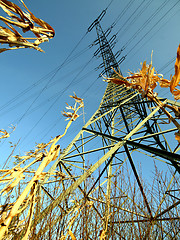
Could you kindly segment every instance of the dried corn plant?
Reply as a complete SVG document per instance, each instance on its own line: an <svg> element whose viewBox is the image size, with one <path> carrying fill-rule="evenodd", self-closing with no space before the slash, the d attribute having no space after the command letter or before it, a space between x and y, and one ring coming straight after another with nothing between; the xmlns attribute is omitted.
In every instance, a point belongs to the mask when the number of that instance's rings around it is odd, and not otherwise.
<svg viewBox="0 0 180 240"><path fill-rule="evenodd" d="M9 134L6 130L2 129L0 131L1 136L0 134L0 139L7 138L11 136Z"/></svg>
<svg viewBox="0 0 180 240"><path fill-rule="evenodd" d="M148 211L144 202L140 191L129 167L127 166L121 166L119 174L112 178L112 192L111 199L109 203L109 207L108 216L105 215L106 211L106 186L100 185L89 197L90 201L81 198L81 194L76 191L73 203L73 207L68 214L62 229L62 234L57 235L57 239L64 240L68 240L77 239L81 240L86 239L97 239L102 240L113 239L111 240L120 239L177 239L179 230L179 204L169 211L168 211L161 216L154 220L150 219ZM176 202L177 193L173 193L174 187L179 189L179 177L175 175L173 170L166 172L158 169L154 162L154 170L152 174L152 181L151 183L141 180L152 211L155 216L164 211L167 207ZM93 182L90 178L87 183L87 184L92 186ZM106 225L103 224L106 217L108 221ZM38 239L47 239L48 233L46 236ZM170 187L169 182L173 176L173 179ZM68 201L72 202L72 196Z"/></svg>
<svg viewBox="0 0 180 240"><path fill-rule="evenodd" d="M25 232L23 240L28 239L34 214L34 208L38 201L38 190L39 182L44 180L44 179L48 174L46 171L46 167L59 156L60 148L58 142L66 133L72 122L79 117L78 111L83 107L84 107L83 100L75 95L73 96L69 96L75 100L74 106L70 106L66 107L71 111L69 112L62 112L69 120L66 126L65 130L63 134L55 137L49 143L45 144L42 143L37 145L34 151L30 151L24 156L15 156L18 164L11 169L4 170L0 170L1 173L0 178L1 185L0 194L7 200L5 204L1 206L0 221L0 239L9 239L8 230L15 228ZM16 226L12 224L15 218L20 218ZM13 199L17 192L19 193L16 200ZM59 178L65 178L64 173L63 175L59 174ZM58 174L54 173L54 178L57 179L57 175ZM34 172L31 168L37 169ZM4 131L3 134L7 134ZM17 190L19 187L19 191Z"/></svg>
<svg viewBox="0 0 180 240"><path fill-rule="evenodd" d="M155 69L152 65L152 55L151 58L151 63L148 65L145 60L142 65L142 69L135 73L130 72L128 77L124 77L120 74L114 70L116 75L116 77L108 78L104 77L105 81L110 82L112 82L119 85L124 85L128 88L132 88L135 89L141 93L142 97L146 97L154 102L167 116L169 120L169 124L171 122L176 126L178 130L179 131L175 133L175 138L178 142L178 147L180 144L180 125L177 121L176 119L180 119L180 108L178 107L163 103L162 102L157 96L157 94L154 90L158 84L159 82L159 86L163 88L169 88L175 100L179 100L180 98L180 89L176 88L180 86L179 81L180 83L180 46L179 44L177 51L177 55L175 65L175 73L173 77L170 77L170 80L166 79L164 79L162 74L158 74L155 70ZM174 118L169 111L168 112L167 108L174 112L175 116Z"/></svg>
<svg viewBox="0 0 180 240"><path fill-rule="evenodd" d="M11 133L14 131L15 131L15 129L16 127L12 125L10 127L11 130L8 134L7 130L3 129L0 129L0 139L2 139L9 138Z"/></svg>
<svg viewBox="0 0 180 240"><path fill-rule="evenodd" d="M7 15L7 17L0 16L0 20L5 24L5 28L4 26L0 26L0 43L3 44L8 44L10 48L0 48L0 52L3 52L9 50L24 48L32 48L42 52L43 50L38 46L42 43L54 37L55 33L54 29L47 23L44 21L34 16L32 12L28 9L23 0L20 0L20 1L22 5L25 10L21 10L21 8L17 5L9 1L5 0L0 0L0 6L4 11ZM34 37L23 37L17 29L20 29L21 28L23 33L29 32L33 33Z"/></svg>

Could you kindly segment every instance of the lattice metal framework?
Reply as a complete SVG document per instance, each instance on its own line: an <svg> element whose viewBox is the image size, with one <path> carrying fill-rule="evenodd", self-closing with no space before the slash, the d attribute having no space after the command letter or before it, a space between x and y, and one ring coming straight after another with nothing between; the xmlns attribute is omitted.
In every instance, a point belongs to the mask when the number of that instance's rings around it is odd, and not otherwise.
<svg viewBox="0 0 180 240"><path fill-rule="evenodd" d="M104 224L108 230L106 233L108 239L128 239L128 236L123 238L122 233L129 232L129 239L132 239L133 234L139 234L139 239L178 239L179 233L178 227L179 221L179 186L178 182L180 170L180 157L178 153L173 151L177 144L174 138L174 133L177 129L170 124L164 124L164 121L168 121L163 112L149 100L141 97L139 93L132 89L128 89L124 86L119 86L109 82L99 107L94 114L60 156L57 162L54 163L49 172L51 175L55 170L66 175L59 183L59 190L53 195L52 190L56 186L50 181L52 177L41 187L47 193L51 200L46 207L42 208L39 213L39 223L43 219L47 217L50 212L58 215L52 225L57 225L63 215L68 219L68 212L75 207L74 202L82 203L88 201L93 201L92 211L94 216L100 220L104 219ZM103 13L95 20L88 30L90 31L95 27L97 32L99 47L97 54L101 54L106 75L110 76L114 73L111 67L119 72L119 67L106 36L101 27L100 23ZM150 162L154 165L159 160L162 162L160 168L168 167L168 170L172 174L158 177L161 171L155 166L156 171L155 174L158 182L154 184L152 178L147 184L143 177L148 171L152 171L149 166ZM92 223L92 228L87 226L86 231L88 235L87 239L93 239L93 228L95 225L95 219L87 212L86 216ZM161 99L163 102L180 107L178 103L165 99ZM77 217L75 224L77 228L81 221L81 217ZM142 167L142 174L138 169ZM168 230L174 227L173 232ZM44 233L48 230L44 228Z"/></svg>

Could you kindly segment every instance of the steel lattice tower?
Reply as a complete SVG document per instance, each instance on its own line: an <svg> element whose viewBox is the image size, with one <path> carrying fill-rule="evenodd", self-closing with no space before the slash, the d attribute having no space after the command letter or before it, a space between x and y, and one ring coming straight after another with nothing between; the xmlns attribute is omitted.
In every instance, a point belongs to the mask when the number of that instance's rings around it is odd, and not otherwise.
<svg viewBox="0 0 180 240"><path fill-rule="evenodd" d="M163 229L166 239L176 239L179 233L177 232L170 232L166 229L168 225L177 226L179 221L178 208L180 203L178 185L178 176L180 172L180 155L172 151L175 147L175 140L168 141L167 139L174 139L174 133L177 129L168 124L163 124L167 118L161 109L148 99L142 98L140 94L134 90L121 86L109 82L99 107L94 114L60 156L50 169L49 174L57 170L65 175L60 184L59 188L59 192L53 195L52 190L54 183L50 182L49 189L46 184L42 186L43 190L47 193L51 200L50 204L39 212L39 221L46 217L50 211L61 212L61 216L68 216L68 211L74 207L74 203L77 199L79 204L85 202L89 201L93 202L92 209L93 214L103 221L108 230L106 233L108 239L133 239L122 236L122 232L132 230L134 235L139 228L146 233L140 239L162 239L159 232ZM120 71L118 63L112 51L111 45L101 27L100 21L105 13L102 13L87 30L90 31L95 27L98 38L95 42L100 45L95 54L101 54L103 60L104 74L110 77L114 74L112 67L117 71ZM160 178L158 183L159 189L146 188L146 184L138 168L138 163L143 162L143 166L150 161L159 161L163 161L164 166L168 165L172 172L172 179ZM179 103L163 98L162 101L172 105L180 107ZM89 235L84 239L94 239L90 237L93 230L88 229L89 224L86 228ZM88 215L88 211L85 207L86 215L90 222L93 217ZM54 225L60 221L60 215L57 215ZM77 217L76 225L78 225L82 219ZM133 180L128 180L132 177ZM111 227L113 223L113 230Z"/></svg>

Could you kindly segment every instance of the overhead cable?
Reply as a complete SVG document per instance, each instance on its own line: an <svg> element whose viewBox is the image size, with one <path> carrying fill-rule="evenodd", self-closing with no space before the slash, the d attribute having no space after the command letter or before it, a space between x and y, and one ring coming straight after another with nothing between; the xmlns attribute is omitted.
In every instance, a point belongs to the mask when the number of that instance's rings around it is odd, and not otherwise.
<svg viewBox="0 0 180 240"><path fill-rule="evenodd" d="M161 10L162 12L162 10L166 5L169 1L170 0L167 0L161 4L156 10L142 25L133 35L125 44L123 47L124 50L136 37L137 37L139 33L147 27L147 26L154 18Z"/></svg>
<svg viewBox="0 0 180 240"><path fill-rule="evenodd" d="M151 30L148 30L146 34L142 37L140 39L128 52L127 55L133 50L134 50L137 45L152 31L154 27L158 25L167 15L168 14L169 14L171 10L172 12L173 7L174 9L179 2L180 4L179 0L171 7L171 8L167 10L163 16L149 29Z"/></svg>
<svg viewBox="0 0 180 240"><path fill-rule="evenodd" d="M93 55L92 58L85 64L81 70L76 76L76 77L72 79L72 80L64 89L61 94L60 93L57 97L46 111L41 117L34 125L25 136L21 141L19 145L21 145L24 141L35 128L45 116L51 109L60 98L64 93L72 84L78 77L81 73L88 65L92 60L94 57Z"/></svg>
<svg viewBox="0 0 180 240"><path fill-rule="evenodd" d="M119 34L124 27L125 25L126 27L121 34L117 39L118 39L124 35L128 30L129 32L129 29L136 21L141 15L150 5L153 1L154 0L149 0L147 3L146 0L143 0L134 11L126 21L121 28L117 31L117 35L119 35ZM143 5L146 1L146 5L144 7ZM127 24L131 19L131 21L127 26ZM132 18L135 15L135 16L132 20ZM136 15L134 14L136 13Z"/></svg>
<svg viewBox="0 0 180 240"><path fill-rule="evenodd" d="M124 15L126 12L128 10L135 0L130 0L124 8L120 13L111 26L115 26L120 20Z"/></svg>
<svg viewBox="0 0 180 240"><path fill-rule="evenodd" d="M178 13L179 13L179 8L174 14L169 17L169 19L166 20L163 24L162 22L162 25L154 32L152 36L145 41L132 56L136 55L142 48L143 47L158 33L159 33L160 29L162 29L162 27L163 27L170 21L168 20L171 19Z"/></svg>

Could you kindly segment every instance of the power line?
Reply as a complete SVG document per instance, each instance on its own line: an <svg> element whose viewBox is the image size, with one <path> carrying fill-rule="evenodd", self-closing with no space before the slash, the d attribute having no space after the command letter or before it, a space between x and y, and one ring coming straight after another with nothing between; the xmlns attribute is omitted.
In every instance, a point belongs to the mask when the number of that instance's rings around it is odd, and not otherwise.
<svg viewBox="0 0 180 240"><path fill-rule="evenodd" d="M41 90L37 96L32 102L28 108L26 110L19 120L17 124L19 124L26 115L27 113L33 105L44 91L47 87L49 84L54 78L62 67L65 65L69 58L73 53L85 37L86 36L88 32L87 31L75 46L63 62L57 69L53 75L45 85L42 90Z"/></svg>
<svg viewBox="0 0 180 240"><path fill-rule="evenodd" d="M161 72L165 69L171 64L174 62L175 62L176 58L177 57L174 57L171 59L159 69L156 71Z"/></svg>
<svg viewBox="0 0 180 240"><path fill-rule="evenodd" d="M93 55L92 58L85 64L81 70L76 76L76 77L72 79L72 80L64 89L57 97L46 111L41 117L34 125L25 136L22 140L19 145L21 145L24 141L35 128L45 116L55 104L60 98L64 93L72 84L78 77L81 73L88 65L92 60L94 57Z"/></svg>
<svg viewBox="0 0 180 240"><path fill-rule="evenodd" d="M62 96L65 91L67 90L67 86L63 89L62 89L54 94L49 98L42 102L37 106L32 109L31 110L26 116L28 116L34 112L36 111L43 106L47 105L45 104L51 101L58 96ZM78 82L74 82L71 84L72 86L81 81L91 74L91 73L95 71L93 70L91 70L88 72L80 78L79 77ZM14 120L12 124L14 124L19 121L19 117L18 119Z"/></svg>
<svg viewBox="0 0 180 240"><path fill-rule="evenodd" d="M48 82L45 86L41 91L37 97L36 97L32 103L28 108L24 114L22 116L18 122L18 124L19 124L21 120L22 120L29 110L39 97L42 93L44 90L55 76L59 70L67 61L72 54L75 50L85 37L89 31L87 29L87 32L85 34L80 40L74 48L73 50L72 48L72 50L68 56L60 66L57 70L53 76ZM110 6L112 4L113 0L111 0L111 1L106 8L105 12L106 10L107 12L107 10ZM64 90L62 93L62 94L67 90L70 85L68 85ZM135 0L131 0L130 2L134 1ZM72 84L72 81L71 82Z"/></svg>
<svg viewBox="0 0 180 240"><path fill-rule="evenodd" d="M128 10L135 0L130 0L124 8L120 13L111 26L113 26L114 27L120 20L124 15L126 12Z"/></svg>
<svg viewBox="0 0 180 240"><path fill-rule="evenodd" d="M122 32L120 37L116 38L118 39L123 36L136 21L144 12L150 5L153 1L154 0L149 0L147 3L146 0L143 0L134 11L120 29L118 30L117 34L118 36L121 30L122 30L125 25L126 27L123 32ZM143 5L146 1L146 4L143 8ZM132 20L130 19L135 15L135 16ZM127 24L130 20L132 21L127 25ZM139 9L139 13L138 11ZM134 14L136 13L136 15Z"/></svg>
<svg viewBox="0 0 180 240"><path fill-rule="evenodd" d="M108 9L113 2L115 0L111 0L107 7L106 8L107 11Z"/></svg>
<svg viewBox="0 0 180 240"><path fill-rule="evenodd" d="M179 14L179 8L178 11L176 11L173 15L172 14L168 20L167 18L167 21L160 26L148 40L138 48L138 50L132 55L134 56L138 53L141 48L142 50L142 46L143 47L158 33L159 33L160 29L166 25L169 21L169 19L172 19L178 12ZM161 69L160 71L162 71Z"/></svg>
<svg viewBox="0 0 180 240"><path fill-rule="evenodd" d="M167 0L161 4L156 10L142 25L133 35L125 44L122 48L124 49L137 37L139 33L147 27L147 26L154 18L166 5L169 1L170 0Z"/></svg>
<svg viewBox="0 0 180 240"><path fill-rule="evenodd" d="M139 41L128 51L127 55L133 50L134 50L137 45L152 31L154 27L158 25L167 15L179 2L179 0L169 9L168 9L166 13L153 25L143 37L141 37Z"/></svg>
<svg viewBox="0 0 180 240"><path fill-rule="evenodd" d="M59 66L57 67L43 77L41 78L30 86L25 89L13 98L6 103L0 107L0 111L1 111L8 106L9 108L9 106L20 98L22 97L36 87L41 84L52 75L52 76L57 72L59 68L61 69L63 68ZM79 52L75 55L73 56L67 61L66 62L63 66L63 67L68 64L75 60L75 59L79 57L92 47L92 45L90 45L88 46ZM35 95L33 93L33 95L31 97ZM48 88L48 86L45 87ZM22 101L24 102L23 99Z"/></svg>
<svg viewBox="0 0 180 240"><path fill-rule="evenodd" d="M0 116L2 116L6 114L20 106L31 99L33 99L31 98L35 96L40 92L36 92L32 94L31 95L24 99L23 99L16 104L9 108L7 110L0 114ZM78 70L81 69L82 66L81 66L77 68L70 72L69 72L65 75L60 78L65 78L70 75L74 73ZM58 79L51 83L50 83L46 89L47 90L52 87L59 83L59 77ZM18 122L20 118L19 118L14 121L12 122ZM64 90L62 90L58 92L58 94L62 92ZM47 101L51 100L49 99L47 100L45 101ZM26 116L29 115L28 112ZM31 112L34 110L33 108ZM35 108L37 108L36 106ZM43 103L44 105L44 102Z"/></svg>

